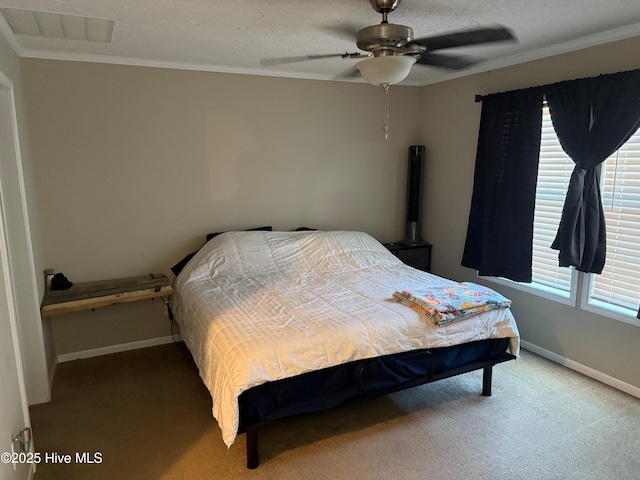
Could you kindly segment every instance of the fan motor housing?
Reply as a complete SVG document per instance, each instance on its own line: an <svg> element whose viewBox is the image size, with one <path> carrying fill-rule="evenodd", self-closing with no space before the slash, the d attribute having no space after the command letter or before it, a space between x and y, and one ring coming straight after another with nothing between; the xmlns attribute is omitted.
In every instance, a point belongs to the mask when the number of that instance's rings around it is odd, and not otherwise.
<svg viewBox="0 0 640 480"><path fill-rule="evenodd" d="M413 40L413 30L409 27L401 25L388 23L381 23L381 24L365 27L357 32L357 39L356 43L358 48L367 51L373 51L382 48L399 48Z"/></svg>
<svg viewBox="0 0 640 480"><path fill-rule="evenodd" d="M378 13L387 12L391 12L395 10L400 3L400 0L370 0L371 5Z"/></svg>

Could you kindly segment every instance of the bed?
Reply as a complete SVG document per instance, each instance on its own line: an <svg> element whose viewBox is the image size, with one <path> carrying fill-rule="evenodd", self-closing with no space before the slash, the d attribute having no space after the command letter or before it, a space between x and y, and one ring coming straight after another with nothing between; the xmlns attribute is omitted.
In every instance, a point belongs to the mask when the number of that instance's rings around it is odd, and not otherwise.
<svg viewBox="0 0 640 480"><path fill-rule="evenodd" d="M454 288L457 283L405 265L376 240L366 233L349 231L237 231L216 235L186 261L175 281L173 307L183 340L192 354L202 380L212 396L212 410L220 428L224 443L230 448L240 433L246 433L248 468L258 467L258 430L268 423L287 417L326 410L356 397L379 395L478 369L484 369L482 394L490 396L492 366L519 357L519 331L509 309L503 306L438 324L424 312L394 299L394 293L415 291L425 288Z"/></svg>

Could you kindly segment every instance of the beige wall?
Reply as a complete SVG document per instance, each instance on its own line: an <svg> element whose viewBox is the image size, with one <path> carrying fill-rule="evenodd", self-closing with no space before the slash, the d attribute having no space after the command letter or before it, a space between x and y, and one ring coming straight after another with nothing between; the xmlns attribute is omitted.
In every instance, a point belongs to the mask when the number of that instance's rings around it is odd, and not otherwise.
<svg viewBox="0 0 640 480"><path fill-rule="evenodd" d="M422 143L418 104L420 89L413 87L391 88L391 139L385 142L382 133L384 104L383 89L361 84L275 78L96 64L24 59L22 63L32 132L35 178L44 243L44 263L76 282L169 271L170 267L188 253L202 245L206 232L269 225L282 230L305 226L327 229L355 229L367 231L382 241L400 240L403 230L405 179L408 146ZM160 301L123 305L51 319L57 354L62 354L169 335L169 327Z"/></svg>
<svg viewBox="0 0 640 480"><path fill-rule="evenodd" d="M6 222L12 281L19 326L19 332L29 403L40 403L49 400L49 385L50 369L54 366L53 349L50 329L43 328L39 316L39 303L44 286L36 272L41 269L41 254L38 215L33 182L29 135L25 110L22 75L18 55L0 34L0 70L2 77L3 98L11 99L2 105L6 110L3 119L15 115L15 125L13 121L2 129L3 134L12 132L1 140L4 148L10 149L11 154L3 154L0 160L0 177L3 214ZM11 102L15 107L15 113L6 112L13 109Z"/></svg>
<svg viewBox="0 0 640 480"><path fill-rule="evenodd" d="M423 137L427 146L425 206L424 211L424 237L434 244L433 269L438 275L463 280L480 281L474 271L460 266L464 245L471 198L481 103L474 103L474 95L492 93L540 85L570 79L640 68L640 37L473 76L424 87L421 91L423 128ZM513 300L513 308L523 339L550 351L640 388L640 372L636 367L640 362L640 328L494 284L487 284L501 291Z"/></svg>

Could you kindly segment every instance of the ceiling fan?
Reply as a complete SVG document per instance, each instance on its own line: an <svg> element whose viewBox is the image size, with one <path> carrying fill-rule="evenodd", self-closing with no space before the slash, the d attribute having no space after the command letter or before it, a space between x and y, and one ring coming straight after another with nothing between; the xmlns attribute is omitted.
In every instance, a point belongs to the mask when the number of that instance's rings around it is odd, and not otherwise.
<svg viewBox="0 0 640 480"><path fill-rule="evenodd" d="M318 59L335 57L364 59L348 70L338 75L339 79L361 75L368 82L374 85L386 86L400 82L408 75L414 63L456 70L467 68L478 62L474 58L455 56L434 52L438 50L516 39L509 29L499 26L478 28L419 38L413 38L413 31L410 27L388 22L388 14L394 11L399 5L401 0L369 0L372 8L382 15L382 23L357 30L356 46L367 53L356 52L352 53L310 55L262 60L262 65L269 66Z"/></svg>

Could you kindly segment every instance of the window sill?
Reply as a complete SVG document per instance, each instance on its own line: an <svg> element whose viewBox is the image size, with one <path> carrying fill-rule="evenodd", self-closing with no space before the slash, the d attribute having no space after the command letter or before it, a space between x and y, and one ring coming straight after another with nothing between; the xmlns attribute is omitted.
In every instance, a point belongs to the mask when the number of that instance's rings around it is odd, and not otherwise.
<svg viewBox="0 0 640 480"><path fill-rule="evenodd" d="M508 279L497 277L486 277L484 276L479 278L481 278L518 290L572 307L576 307L576 294L574 287L571 292L563 292L559 290L555 290L538 284L527 284L513 281Z"/></svg>
<svg viewBox="0 0 640 480"><path fill-rule="evenodd" d="M575 277L572 282L573 287L571 292L564 292L543 286L539 284L528 284L516 282L508 279L497 277L477 277L543 298L572 307L578 306L577 297L577 280ZM596 300L591 300L583 291L580 298L587 299L580 302L579 308L597 315L640 327L640 319L636 318L636 312L621 307ZM577 272L574 270L573 275L577 276ZM589 284L585 280L584 284Z"/></svg>

